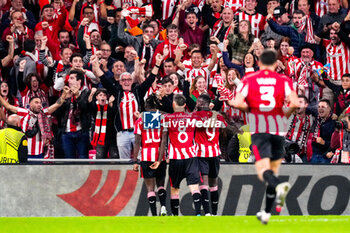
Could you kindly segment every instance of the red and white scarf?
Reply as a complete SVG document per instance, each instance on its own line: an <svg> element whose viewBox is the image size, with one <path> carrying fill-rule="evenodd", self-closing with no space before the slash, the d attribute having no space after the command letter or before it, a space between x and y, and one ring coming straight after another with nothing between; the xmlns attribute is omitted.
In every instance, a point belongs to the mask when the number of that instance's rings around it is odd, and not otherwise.
<svg viewBox="0 0 350 233"><path fill-rule="evenodd" d="M97 112L95 124L95 128L92 141L91 140L91 145L96 147L98 145L102 145L102 147L105 143L105 141L107 122L107 113L108 103L106 103L103 107L102 114L101 111L101 105L97 104Z"/></svg>
<svg viewBox="0 0 350 233"><path fill-rule="evenodd" d="M128 10L130 13L131 14L135 14L141 16L152 17L154 13L153 8L151 4L150 4L148 5L147 5L143 7L131 7L127 8L127 12Z"/></svg>
<svg viewBox="0 0 350 233"><path fill-rule="evenodd" d="M215 38L220 31L224 25L224 24L223 20L218 20L220 21L217 21L214 25L213 29L211 33L211 36L215 36ZM227 30L225 34L224 39L227 39L227 37L231 29L231 27L230 25L227 29Z"/></svg>
<svg viewBox="0 0 350 233"><path fill-rule="evenodd" d="M309 15L307 15L305 19L303 21L301 26L299 27L298 32L301 33L306 29L305 43L306 42L311 44L315 44L317 43L314 38L314 32L311 20Z"/></svg>

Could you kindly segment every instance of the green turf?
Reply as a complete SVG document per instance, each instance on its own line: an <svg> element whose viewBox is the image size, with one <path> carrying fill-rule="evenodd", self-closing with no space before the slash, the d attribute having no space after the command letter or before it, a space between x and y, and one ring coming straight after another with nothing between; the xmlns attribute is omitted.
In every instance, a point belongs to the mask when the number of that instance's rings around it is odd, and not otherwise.
<svg viewBox="0 0 350 233"><path fill-rule="evenodd" d="M276 232L280 233L289 232L308 233L312 232L319 233L341 233L350 232L350 216L273 216L268 225L261 225L254 216L216 216L212 217L87 217L29 218L0 218L0 233L30 233L35 232L42 233L46 232L51 233L89 233L93 232L110 233L122 232L163 233L183 233L187 232L196 233L224 233L228 232L233 233L246 233L250 232L254 233L265 232L272 233Z"/></svg>

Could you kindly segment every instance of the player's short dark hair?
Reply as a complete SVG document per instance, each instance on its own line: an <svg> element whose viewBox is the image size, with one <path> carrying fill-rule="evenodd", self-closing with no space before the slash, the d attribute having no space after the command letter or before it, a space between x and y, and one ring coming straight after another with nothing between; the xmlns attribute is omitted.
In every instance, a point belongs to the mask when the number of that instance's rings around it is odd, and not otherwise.
<svg viewBox="0 0 350 233"><path fill-rule="evenodd" d="M300 98L304 99L305 103L309 103L308 98L304 95L298 95L298 98Z"/></svg>
<svg viewBox="0 0 350 233"><path fill-rule="evenodd" d="M70 58L70 62L72 62L74 57L80 57L83 61L83 57L82 54L78 53L73 53Z"/></svg>
<svg viewBox="0 0 350 233"><path fill-rule="evenodd" d="M323 102L327 104L331 109L332 107L330 101L327 99L321 99L320 101L319 99L319 103Z"/></svg>
<svg viewBox="0 0 350 233"><path fill-rule="evenodd" d="M164 77L161 82L162 86L163 85L167 83L171 83L173 86L174 84L173 80L169 77Z"/></svg>
<svg viewBox="0 0 350 233"><path fill-rule="evenodd" d="M177 105L181 107L185 105L186 103L186 99L184 95L182 94L175 94L173 98L173 100Z"/></svg>
<svg viewBox="0 0 350 233"><path fill-rule="evenodd" d="M209 106L211 102L211 100L210 96L206 93L202 94L196 99L200 99L203 100L204 103Z"/></svg>
<svg viewBox="0 0 350 233"><path fill-rule="evenodd" d="M157 94L153 93L152 94L148 96L148 97L145 101L145 109L148 111L152 109L157 109L160 105L161 104L159 98L155 95Z"/></svg>
<svg viewBox="0 0 350 233"><path fill-rule="evenodd" d="M83 72L76 70L71 70L69 73L69 75L74 74L76 74L76 78L77 82L79 80L81 80L81 86L83 86L84 79L84 75Z"/></svg>
<svg viewBox="0 0 350 233"><path fill-rule="evenodd" d="M275 64L277 60L277 54L275 50L269 49L265 49L260 56L259 61L264 65L270 66L271 65Z"/></svg>

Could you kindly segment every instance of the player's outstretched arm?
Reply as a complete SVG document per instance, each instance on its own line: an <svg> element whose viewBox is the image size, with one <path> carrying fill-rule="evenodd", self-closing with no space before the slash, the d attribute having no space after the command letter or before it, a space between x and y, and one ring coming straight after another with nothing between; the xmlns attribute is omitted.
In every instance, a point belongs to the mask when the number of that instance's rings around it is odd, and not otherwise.
<svg viewBox="0 0 350 233"><path fill-rule="evenodd" d="M298 106L299 104L298 100L298 96L296 92L294 91L292 91L287 97L288 102L290 103L287 109L284 113L287 118L293 113Z"/></svg>
<svg viewBox="0 0 350 233"><path fill-rule="evenodd" d="M161 162L164 154L167 143L168 136L168 132L166 131L164 131L162 137L161 145L160 145L158 161L156 161L149 167L152 169L157 169Z"/></svg>

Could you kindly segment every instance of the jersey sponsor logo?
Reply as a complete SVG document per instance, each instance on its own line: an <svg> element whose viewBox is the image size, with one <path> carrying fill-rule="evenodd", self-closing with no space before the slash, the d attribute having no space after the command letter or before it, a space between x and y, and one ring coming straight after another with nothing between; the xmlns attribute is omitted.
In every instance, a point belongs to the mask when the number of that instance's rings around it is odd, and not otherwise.
<svg viewBox="0 0 350 233"><path fill-rule="evenodd" d="M98 187L102 180L102 170L91 170L89 176L83 185L75 191L70 193L56 195L68 203L85 216L115 216L128 204L134 192L138 178L138 173L131 170L127 170L124 182L118 193L114 195L119 183L120 175L120 170L109 170L105 182L101 188Z"/></svg>
<svg viewBox="0 0 350 233"><path fill-rule="evenodd" d="M144 112L143 115L144 123L143 125L144 129L160 129L161 127L161 113L158 111L154 112Z"/></svg>

